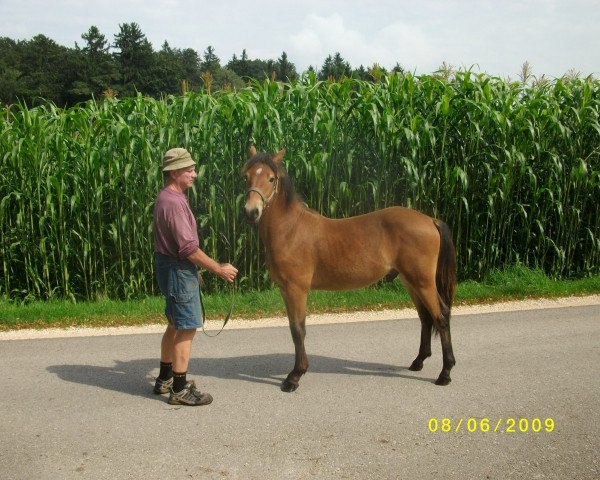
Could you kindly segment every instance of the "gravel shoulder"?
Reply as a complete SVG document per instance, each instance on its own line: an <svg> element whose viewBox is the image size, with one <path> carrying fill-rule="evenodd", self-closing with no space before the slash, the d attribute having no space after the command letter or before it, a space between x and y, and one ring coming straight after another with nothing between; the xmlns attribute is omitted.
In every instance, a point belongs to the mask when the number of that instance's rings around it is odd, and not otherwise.
<svg viewBox="0 0 600 480"><path fill-rule="evenodd" d="M124 327L47 329L41 330L28 329L0 332L0 341L51 338L60 338L163 333L166 324L153 324L144 326ZM453 316L461 315L473 315L502 312L562 308L578 306L600 305L600 294L577 297L565 297L553 299L536 299L517 301L512 301L480 305L458 306L454 307L452 312ZM356 311L341 313L307 315L307 325L318 325L356 322L393 320L417 318L416 310L412 308L369 311ZM287 326L288 322L285 316L249 320L232 318L225 329L243 329ZM206 331L221 329L221 321L212 320L206 322Z"/></svg>

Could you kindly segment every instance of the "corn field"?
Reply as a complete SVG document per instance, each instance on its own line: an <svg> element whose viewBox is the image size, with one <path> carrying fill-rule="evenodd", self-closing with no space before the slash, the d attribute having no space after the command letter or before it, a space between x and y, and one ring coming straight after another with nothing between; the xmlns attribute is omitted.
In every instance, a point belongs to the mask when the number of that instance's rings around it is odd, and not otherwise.
<svg viewBox="0 0 600 480"><path fill-rule="evenodd" d="M313 209L332 217L350 216L393 205L409 206L445 220L451 226L457 248L460 279L478 279L491 270L517 264L539 268L555 278L600 274L600 82L592 79L563 79L532 85L461 71L449 80L433 76L389 75L374 83L349 79L338 82L318 82L312 74L293 84L273 82L255 83L238 92L194 93L158 100L142 97L93 101L65 110L50 104L31 109L16 105L4 107L0 121L0 297L15 299L69 299L130 298L156 294L153 275L152 212L154 198L162 185L161 156L170 147L185 146L199 162L199 179L188 197L198 219L203 250L219 261L232 261L239 269L240 289L262 289L270 286L257 234L243 219L244 185L240 172L251 143L270 153L287 146L286 166L302 199ZM223 282L205 275L209 292L226 287Z"/></svg>

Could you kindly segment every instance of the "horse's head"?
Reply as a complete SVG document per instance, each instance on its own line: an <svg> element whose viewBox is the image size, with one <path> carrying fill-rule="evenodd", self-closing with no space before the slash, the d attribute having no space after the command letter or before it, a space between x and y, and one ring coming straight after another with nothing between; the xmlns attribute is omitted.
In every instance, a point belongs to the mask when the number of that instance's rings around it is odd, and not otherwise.
<svg viewBox="0 0 600 480"><path fill-rule="evenodd" d="M264 211L275 197L278 191L280 180L280 163L285 153L285 148L272 157L265 153L257 153L255 146L250 146L250 157L243 170L246 180L246 195L245 212L248 220L256 224L259 222Z"/></svg>

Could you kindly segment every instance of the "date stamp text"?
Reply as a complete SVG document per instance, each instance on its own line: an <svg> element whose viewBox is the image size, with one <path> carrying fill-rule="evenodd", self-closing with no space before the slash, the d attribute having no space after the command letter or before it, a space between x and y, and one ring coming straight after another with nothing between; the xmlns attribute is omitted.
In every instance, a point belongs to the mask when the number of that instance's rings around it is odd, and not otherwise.
<svg viewBox="0 0 600 480"><path fill-rule="evenodd" d="M430 432L435 433L441 432L445 433L466 431L470 433L479 432L486 433L490 432L521 433L531 432L536 433L549 433L555 430L555 422L553 418L512 418L512 417L496 419L485 418L458 418L454 419L448 418L439 418L431 417L428 422L428 428Z"/></svg>

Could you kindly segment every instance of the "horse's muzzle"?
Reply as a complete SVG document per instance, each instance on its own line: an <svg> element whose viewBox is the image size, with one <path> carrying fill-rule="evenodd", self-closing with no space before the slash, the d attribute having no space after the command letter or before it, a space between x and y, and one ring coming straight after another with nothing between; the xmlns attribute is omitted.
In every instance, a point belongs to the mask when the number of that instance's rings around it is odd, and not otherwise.
<svg viewBox="0 0 600 480"><path fill-rule="evenodd" d="M250 223L257 224L260 219L262 213L262 209L258 206L254 205L255 206L250 206L246 205L245 210L246 218Z"/></svg>
<svg viewBox="0 0 600 480"><path fill-rule="evenodd" d="M256 224L258 223L262 215L265 203L264 197L262 193L257 189L251 188L253 189L248 189L247 194L246 201L244 207L247 220L251 223Z"/></svg>

